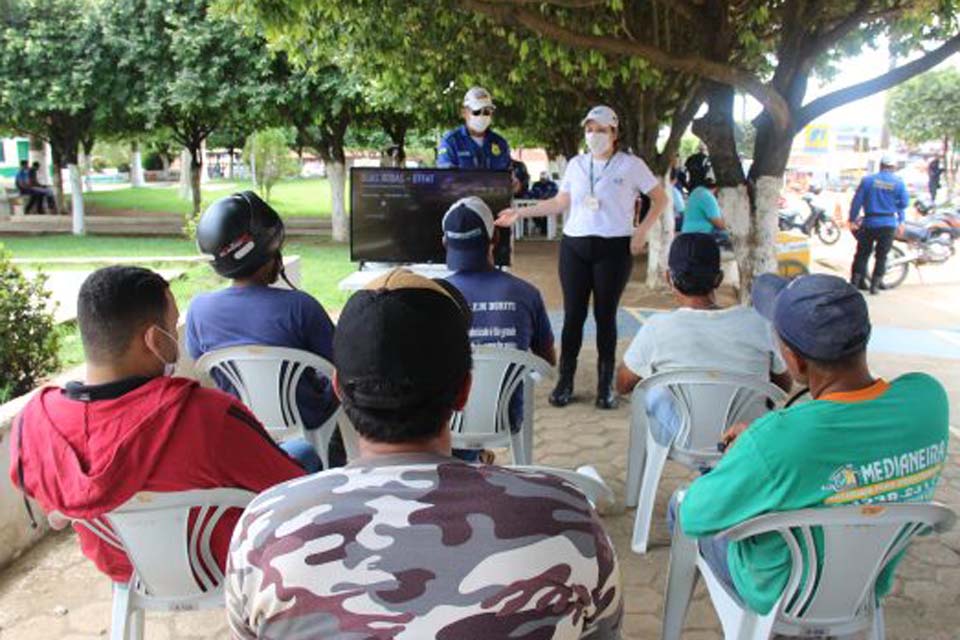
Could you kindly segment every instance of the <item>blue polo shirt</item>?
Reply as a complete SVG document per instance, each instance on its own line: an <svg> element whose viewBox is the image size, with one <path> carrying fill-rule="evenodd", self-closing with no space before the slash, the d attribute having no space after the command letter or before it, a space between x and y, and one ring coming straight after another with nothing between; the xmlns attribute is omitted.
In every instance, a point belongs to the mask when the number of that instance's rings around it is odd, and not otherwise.
<svg viewBox="0 0 960 640"><path fill-rule="evenodd" d="M306 292L262 286L232 287L200 294L191 301L186 320L186 340L189 353L195 359L208 352L223 348L246 345L260 345L292 348L311 352L332 362L334 325L321 304ZM320 427L339 405L329 380L310 371L301 378L297 391L297 404L306 426ZM235 391L226 379L215 374L215 381L220 388L235 395Z"/></svg>
<svg viewBox="0 0 960 640"><path fill-rule="evenodd" d="M469 333L471 343L475 345L494 345L526 351L545 351L553 344L554 338L549 319L541 294L534 286L523 280L500 270L492 269L481 271L458 271L447 278L464 296L472 308L472 326ZM517 427L522 422L522 393L518 390L511 401L510 418L512 426Z"/></svg>
<svg viewBox="0 0 960 640"><path fill-rule="evenodd" d="M896 227L905 220L905 210L909 202L909 197L903 180L892 172L886 171L881 172L864 177L859 184L852 201L849 216L851 222L855 221L860 217L861 209L865 215L861 226L869 228Z"/></svg>
<svg viewBox="0 0 960 640"><path fill-rule="evenodd" d="M466 125L462 125L457 128L446 132L442 138L438 149L437 168L482 169L504 170L510 169L511 160L509 146L505 139L491 130L485 132L482 146L477 145L467 130Z"/></svg>

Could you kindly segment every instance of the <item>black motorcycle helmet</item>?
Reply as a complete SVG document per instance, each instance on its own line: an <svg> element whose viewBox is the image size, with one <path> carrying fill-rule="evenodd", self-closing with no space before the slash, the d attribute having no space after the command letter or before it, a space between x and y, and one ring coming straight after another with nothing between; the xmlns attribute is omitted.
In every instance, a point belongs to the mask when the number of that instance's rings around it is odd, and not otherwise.
<svg viewBox="0 0 960 640"><path fill-rule="evenodd" d="M201 216L197 226L197 245L202 254L211 256L214 270L222 276L230 279L248 277L277 255L284 241L284 225L277 212L251 191L245 191L220 199L209 206Z"/></svg>

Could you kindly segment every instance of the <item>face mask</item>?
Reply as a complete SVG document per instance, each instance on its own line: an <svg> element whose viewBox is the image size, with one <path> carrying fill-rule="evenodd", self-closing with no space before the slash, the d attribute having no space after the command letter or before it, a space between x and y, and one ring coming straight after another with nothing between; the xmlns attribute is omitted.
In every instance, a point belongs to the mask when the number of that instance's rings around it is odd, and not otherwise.
<svg viewBox="0 0 960 640"><path fill-rule="evenodd" d="M171 340L172 340L175 346L177 354L172 362L168 362L152 348L151 351L164 366L163 375L164 377L168 377L172 376L175 370L179 354L179 343L176 337L171 334L158 325L153 325L156 329Z"/></svg>
<svg viewBox="0 0 960 640"><path fill-rule="evenodd" d="M480 116L469 115L467 119L468 128L473 131L484 133L490 125L491 121L491 116L478 115Z"/></svg>
<svg viewBox="0 0 960 640"><path fill-rule="evenodd" d="M594 155L604 155L612 146L612 138L611 134L598 132L586 132L585 137L586 143L590 151Z"/></svg>

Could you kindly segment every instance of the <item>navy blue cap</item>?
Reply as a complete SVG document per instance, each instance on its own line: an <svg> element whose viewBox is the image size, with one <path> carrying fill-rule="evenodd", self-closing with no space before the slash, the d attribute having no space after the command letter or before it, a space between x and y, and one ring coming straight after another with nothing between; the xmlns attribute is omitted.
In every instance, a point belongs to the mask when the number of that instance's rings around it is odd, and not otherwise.
<svg viewBox="0 0 960 640"><path fill-rule="evenodd" d="M753 305L758 312L772 322L780 338L790 347L801 355L810 359L828 362L842 359L865 349L869 340L871 329L867 304L860 292L845 280L834 275L816 274L801 276L791 281L773 274L763 274L755 279L752 291Z"/></svg>
<svg viewBox="0 0 960 640"><path fill-rule="evenodd" d="M452 271L469 270L483 270L489 267L489 249L494 230L493 215L490 209L480 197L470 196L459 200L448 209L443 218L442 227L446 249L446 265Z"/></svg>
<svg viewBox="0 0 960 640"><path fill-rule="evenodd" d="M721 272L720 249L715 239L711 234L699 233L682 233L675 237L670 247L668 265L671 272L677 274L704 275L714 275Z"/></svg>

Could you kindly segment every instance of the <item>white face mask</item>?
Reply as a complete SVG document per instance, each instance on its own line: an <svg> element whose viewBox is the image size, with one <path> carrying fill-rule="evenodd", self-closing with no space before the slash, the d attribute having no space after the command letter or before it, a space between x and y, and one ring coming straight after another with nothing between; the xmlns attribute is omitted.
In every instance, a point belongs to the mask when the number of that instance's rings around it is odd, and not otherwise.
<svg viewBox="0 0 960 640"><path fill-rule="evenodd" d="M482 133L486 131L490 125L492 118L491 116L479 115L480 116L469 115L467 119L468 128L473 131Z"/></svg>
<svg viewBox="0 0 960 640"><path fill-rule="evenodd" d="M163 375L164 377L168 377L172 376L176 368L177 361L179 356L179 343L176 337L171 334L158 325L153 326L161 333L173 341L177 354L172 362L168 362L158 353L152 349L150 350L164 366Z"/></svg>
<svg viewBox="0 0 960 640"><path fill-rule="evenodd" d="M602 155L609 151L612 146L612 135L608 133L596 132L586 132L585 137L586 143L590 151L594 155Z"/></svg>

